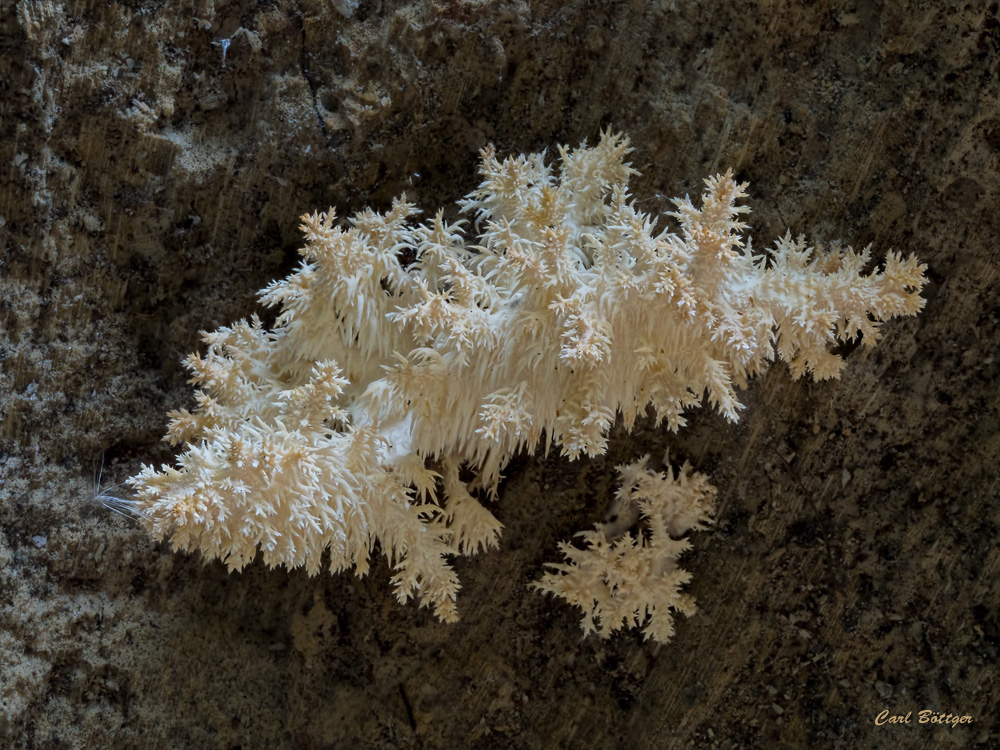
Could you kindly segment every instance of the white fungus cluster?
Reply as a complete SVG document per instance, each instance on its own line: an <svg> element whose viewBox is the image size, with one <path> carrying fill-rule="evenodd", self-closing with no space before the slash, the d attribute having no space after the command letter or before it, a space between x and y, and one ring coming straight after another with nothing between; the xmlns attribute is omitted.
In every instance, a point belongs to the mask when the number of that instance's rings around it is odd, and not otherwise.
<svg viewBox="0 0 1000 750"><path fill-rule="evenodd" d="M239 570L259 553L268 565L365 572L376 542L391 561L399 601L415 596L445 621L455 620L459 584L448 558L496 546L502 526L478 499L495 493L503 469L515 452L557 445L567 457L602 454L616 417L628 428L649 411L675 431L705 398L733 421L741 408L735 391L777 356L788 363L794 376L836 377L843 363L830 349L838 341L876 342L880 321L920 311L924 266L890 253L881 272L864 273L870 255L847 248L816 252L786 235L769 254L754 254L741 238L744 188L729 173L707 180L700 207L685 199L676 202L680 234L670 232L636 209L628 192L628 142L606 133L595 148L562 149L556 170L538 154L497 160L491 148L482 154L483 183L460 204L469 221L445 222L442 212L419 224L415 206L400 199L384 215L367 210L338 227L332 211L302 217L306 241L299 270L261 292L264 304L281 309L274 328L267 331L256 318L204 335L207 351L185 360L197 389L195 410L172 412L168 438L183 448L175 467L145 468L130 480L141 516L157 538L168 538L176 549L198 550ZM656 475L639 463L625 468L624 499L639 504L647 531L613 540L592 531L586 551L563 546L570 563L547 575L540 586L582 606L587 626L602 633L650 618L647 634L664 642L672 633L668 610L691 611L691 601L678 592L687 576L674 565L685 545L670 540L708 520L713 490L698 474ZM664 525L672 512L690 520L686 528Z"/></svg>

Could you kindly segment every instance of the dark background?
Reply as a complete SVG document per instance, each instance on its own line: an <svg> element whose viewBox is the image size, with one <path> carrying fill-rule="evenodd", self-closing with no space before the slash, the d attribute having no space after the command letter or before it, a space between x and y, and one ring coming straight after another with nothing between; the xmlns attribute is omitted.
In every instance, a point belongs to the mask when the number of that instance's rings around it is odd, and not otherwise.
<svg viewBox="0 0 1000 750"><path fill-rule="evenodd" d="M349 20L326 2L78 2L3 0L0 17L0 744L16 748L351 748L996 747L998 702L998 326L997 257L1000 139L1000 25L996 3L884 2L362 2ZM458 625L442 626L427 610L395 604L384 560L363 580L252 567L240 575L153 543L141 528L95 502L94 477L103 461L102 489L173 455L161 438L167 410L192 404L180 359L198 347L198 334L256 312L255 291L294 268L300 214L334 205L342 217L369 205L382 210L401 191L432 212L476 187L477 151L491 141L503 155L579 144L610 126L632 136L635 198L650 213L670 211L669 197L700 193L701 179L729 167L750 184L750 237L762 248L788 228L816 240L916 253L929 267L922 315L891 323L876 350L851 349L839 382L792 381L782 364L750 385L739 425L701 409L678 436L643 423L631 436L616 433L607 457L570 462L557 456L517 458L507 472L496 514L506 527L499 551L455 563L463 581ZM669 448L674 461L688 459L720 489L716 527L696 536L686 562L700 609L664 648L627 633L607 642L581 638L577 610L529 590L560 541L602 518L615 486L614 465ZM973 723L950 729L917 724L919 710L972 716ZM913 715L909 726L874 725L882 710Z"/></svg>

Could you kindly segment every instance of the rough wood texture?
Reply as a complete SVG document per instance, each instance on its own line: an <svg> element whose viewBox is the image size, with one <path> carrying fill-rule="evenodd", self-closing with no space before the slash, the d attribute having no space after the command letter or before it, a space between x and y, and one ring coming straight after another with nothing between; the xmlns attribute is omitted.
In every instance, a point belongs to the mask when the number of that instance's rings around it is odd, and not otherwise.
<svg viewBox="0 0 1000 750"><path fill-rule="evenodd" d="M333 748L994 747L998 742L998 416L1000 293L995 282L1000 221L1000 23L996 4L782 2L363 2L349 20L325 2L8 2L0 5L0 675L0 745L18 748ZM190 400L179 359L197 346L197 334L255 311L254 291L293 267L299 215L309 209L383 207L402 190L427 209L449 203L475 186L476 151L490 141L504 154L592 139L607 125L631 134L641 205L657 212L727 165L751 183L753 239L762 246L789 227L813 238L915 252L929 265L928 305L919 318L893 322L873 355L852 351L840 382L795 382L778 366L746 392L746 416L736 428L705 410L678 437L644 426L600 460L518 459L508 473L497 514L506 527L500 552L457 562L464 585L456 627L392 601L384 564L365 580L252 568L240 575L172 553L94 501L93 475L104 457L104 484L120 481L144 462L168 460L163 413ZM701 610L665 648L630 637L581 641L576 612L528 590L558 541L602 516L614 484L614 465L668 446L717 483L721 503L716 530L698 536L688 564ZM917 724L924 709L974 718L954 728ZM875 725L882 710L912 715L910 725Z"/></svg>

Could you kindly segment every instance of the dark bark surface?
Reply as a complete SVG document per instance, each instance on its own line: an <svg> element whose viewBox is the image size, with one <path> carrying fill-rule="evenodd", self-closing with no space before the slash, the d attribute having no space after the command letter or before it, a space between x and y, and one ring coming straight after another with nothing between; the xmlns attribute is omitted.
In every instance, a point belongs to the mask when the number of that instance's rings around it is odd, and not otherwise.
<svg viewBox="0 0 1000 750"><path fill-rule="evenodd" d="M996 747L998 735L1000 389L1000 296L996 283L1000 193L1000 23L997 4L782 2L362 2L349 19L328 2L75 2L7 0L0 13L0 746L19 748L345 748ZM97 503L93 478L103 461L103 487L173 455L161 438L167 410L192 405L180 359L198 347L198 333L258 312L255 291L294 268L301 213L334 206L342 217L369 205L381 210L402 191L430 212L476 187L477 151L491 141L505 155L594 140L606 126L631 135L635 198L649 212L671 211L670 197L700 193L701 179L729 167L750 184L751 238L761 248L783 232L918 255L929 267L923 314L887 325L876 350L846 350L847 368L838 382L793 381L781 364L750 385L736 426L704 408L677 436L644 423L631 435L615 434L608 455L592 460L520 456L509 468L495 513L506 526L500 550L455 563L463 581L457 626L394 602L384 559L366 579L250 567L240 575L153 543L142 528ZM615 486L614 466L665 449L711 476L720 493L716 527L696 536L686 562L700 609L663 648L632 635L582 641L576 610L529 590L562 539L602 518ZM956 727L918 723L923 710L972 718ZM910 717L910 724L876 726L881 711Z"/></svg>

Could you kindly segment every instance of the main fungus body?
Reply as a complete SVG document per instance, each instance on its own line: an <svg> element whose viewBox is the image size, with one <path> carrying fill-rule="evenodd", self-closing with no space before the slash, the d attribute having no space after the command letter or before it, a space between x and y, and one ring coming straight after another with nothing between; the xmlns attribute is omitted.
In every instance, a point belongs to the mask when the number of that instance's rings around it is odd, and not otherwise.
<svg viewBox="0 0 1000 750"><path fill-rule="evenodd" d="M844 247L819 252L786 235L769 254L755 254L741 238L744 188L729 173L707 180L699 209L687 199L676 201L680 235L659 228L630 202L626 139L606 133L595 148L561 149L557 172L538 154L498 160L490 148L483 153L481 186L460 205L467 219L448 224L441 213L419 224L415 206L400 199L384 214L366 211L337 227L333 212L302 217L306 241L299 270L263 291L264 304L281 308L273 331L254 318L206 335L207 353L188 357L198 407L172 413L168 438L184 448L175 467L145 468L130 480L141 512L155 536L241 568L260 553L266 563L319 571L325 562L333 572L352 566L363 575L376 541L395 567L393 583L401 602L415 595L445 621L455 620L458 583L448 558L496 546L502 527L478 498L496 493L502 469L518 450L534 451L543 441L571 457L602 454L617 415L628 429L649 410L674 431L684 424L683 412L707 400L733 421L740 410L736 390L777 356L788 363L794 376L837 377L843 362L829 350L838 341L876 342L880 321L920 311L924 266L890 253L881 272L864 272L870 256ZM658 475L639 462L623 469L621 499L641 507L642 529L610 540L600 528L584 538L586 550L563 545L569 563L554 567L539 586L583 607L585 628L607 634L621 625L648 622L646 634L664 642L672 635L671 609L689 613L694 603L679 592L687 576L675 566L687 532L708 522L714 490L690 469Z"/></svg>

